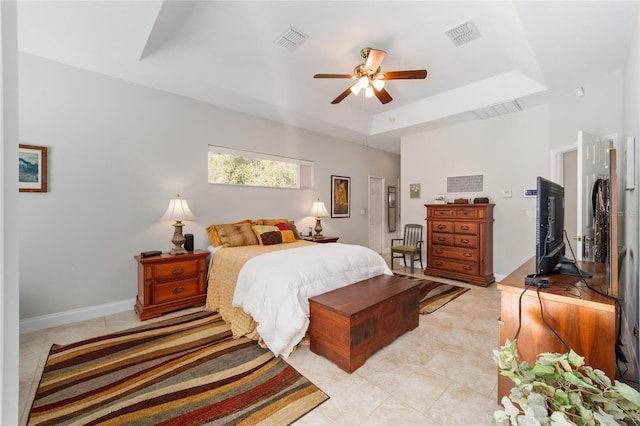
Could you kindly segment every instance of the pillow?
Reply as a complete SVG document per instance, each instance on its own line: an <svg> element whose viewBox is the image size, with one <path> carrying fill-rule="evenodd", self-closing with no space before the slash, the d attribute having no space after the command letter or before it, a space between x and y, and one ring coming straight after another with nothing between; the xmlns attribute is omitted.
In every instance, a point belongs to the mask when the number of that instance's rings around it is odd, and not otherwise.
<svg viewBox="0 0 640 426"><path fill-rule="evenodd" d="M282 234L279 229L275 226L271 225L252 225L253 231L258 240L260 245L268 245L279 244L283 242L282 238Z"/></svg>
<svg viewBox="0 0 640 426"><path fill-rule="evenodd" d="M256 245L259 243L249 223L237 225L233 224L214 225L220 239L221 243L224 247L233 247L251 245Z"/></svg>
<svg viewBox="0 0 640 426"><path fill-rule="evenodd" d="M251 224L251 221L247 219L242 221L231 224L225 224L217 225L213 224L208 227L207 231L209 235L212 246L216 247L223 245L221 241L217 231L216 226L231 225Z"/></svg>
<svg viewBox="0 0 640 426"><path fill-rule="evenodd" d="M281 232L282 236L282 242L284 243L295 242L296 240L295 236L293 232L289 226L288 223L283 222L273 225Z"/></svg>
<svg viewBox="0 0 640 426"><path fill-rule="evenodd" d="M254 224L261 225L275 225L279 223L288 223L289 227L293 233L295 239L301 239L301 236L294 223L294 221L290 221L287 219L283 218L281 219L259 219L253 222Z"/></svg>

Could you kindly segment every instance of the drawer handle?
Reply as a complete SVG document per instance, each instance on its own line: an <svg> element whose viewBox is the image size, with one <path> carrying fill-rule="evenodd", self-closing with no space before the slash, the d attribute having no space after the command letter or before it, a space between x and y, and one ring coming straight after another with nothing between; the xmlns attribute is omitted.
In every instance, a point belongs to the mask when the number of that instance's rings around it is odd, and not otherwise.
<svg viewBox="0 0 640 426"><path fill-rule="evenodd" d="M461 225L461 229L464 230L469 230L470 228L470 227L465 225Z"/></svg>
<svg viewBox="0 0 640 426"><path fill-rule="evenodd" d="M466 266L463 266L463 270L464 269L468 271L472 271L473 270L473 266L468 265L464 265Z"/></svg>
<svg viewBox="0 0 640 426"><path fill-rule="evenodd" d="M466 244L470 242L468 239L461 239L461 241L460 239L461 243L465 243Z"/></svg>
<svg viewBox="0 0 640 426"><path fill-rule="evenodd" d="M173 294L178 294L184 292L184 287L182 286L178 288L173 288L172 291Z"/></svg>
<svg viewBox="0 0 640 426"><path fill-rule="evenodd" d="M465 216L468 216L470 213L471 212L465 211L461 211L461 214Z"/></svg>
<svg viewBox="0 0 640 426"><path fill-rule="evenodd" d="M466 253L463 253L463 256L468 258L472 257L472 254L468 253L464 252Z"/></svg>
<svg viewBox="0 0 640 426"><path fill-rule="evenodd" d="M184 268L176 268L172 270L172 274L175 275L180 275L184 273Z"/></svg>
<svg viewBox="0 0 640 426"><path fill-rule="evenodd" d="M440 249L436 249L438 250L435 250L436 254L442 254L443 252L444 251Z"/></svg>
<svg viewBox="0 0 640 426"><path fill-rule="evenodd" d="M442 262L438 261L437 261L433 263L437 266L442 266L443 264Z"/></svg>
<svg viewBox="0 0 640 426"><path fill-rule="evenodd" d="M438 241L442 242L446 241L446 238L442 237L440 237L439 236Z"/></svg>
<svg viewBox="0 0 640 426"><path fill-rule="evenodd" d="M441 230L446 228L446 225L441 224L436 227L440 230Z"/></svg>

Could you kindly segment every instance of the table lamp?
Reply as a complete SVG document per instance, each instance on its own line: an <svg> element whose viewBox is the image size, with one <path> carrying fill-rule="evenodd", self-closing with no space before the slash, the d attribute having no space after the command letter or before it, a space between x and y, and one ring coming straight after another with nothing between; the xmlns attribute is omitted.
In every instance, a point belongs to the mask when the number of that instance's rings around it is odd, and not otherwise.
<svg viewBox="0 0 640 426"><path fill-rule="evenodd" d="M312 216L316 217L315 234L313 237L315 239L321 238L323 237L321 233L323 229L321 225L321 217L325 217L329 215L324 203L319 200L313 203L311 214Z"/></svg>
<svg viewBox="0 0 640 426"><path fill-rule="evenodd" d="M185 254L188 252L182 247L186 240L182 232L183 225L182 220L193 220L195 218L188 205L186 200L177 195L175 199L170 200L168 208L160 220L163 221L176 221L173 223L174 229L173 239L171 240L175 247L171 250L170 255L176 255Z"/></svg>

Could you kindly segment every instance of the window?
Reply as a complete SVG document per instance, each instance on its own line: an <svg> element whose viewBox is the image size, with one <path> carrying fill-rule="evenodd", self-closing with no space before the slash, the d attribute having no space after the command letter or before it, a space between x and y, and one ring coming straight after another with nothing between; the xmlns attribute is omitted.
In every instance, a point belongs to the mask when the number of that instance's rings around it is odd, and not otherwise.
<svg viewBox="0 0 640 426"><path fill-rule="evenodd" d="M312 188L313 162L246 151L237 150L210 145L208 156L208 183L213 184L242 185L281 188L304 189Z"/></svg>

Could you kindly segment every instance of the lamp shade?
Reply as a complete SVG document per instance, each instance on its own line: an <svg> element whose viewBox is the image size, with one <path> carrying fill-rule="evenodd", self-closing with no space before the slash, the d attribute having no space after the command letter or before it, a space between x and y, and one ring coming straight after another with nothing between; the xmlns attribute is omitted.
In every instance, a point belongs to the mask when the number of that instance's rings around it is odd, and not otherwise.
<svg viewBox="0 0 640 426"><path fill-rule="evenodd" d="M173 221L192 220L196 218L191 211L186 200L181 198L178 194L175 199L171 199L168 207L165 213L160 219L162 221Z"/></svg>
<svg viewBox="0 0 640 426"><path fill-rule="evenodd" d="M311 215L315 217L325 217L329 215L329 214L325 206L324 202L322 202L318 199L317 201L313 203L312 209L311 211Z"/></svg>

